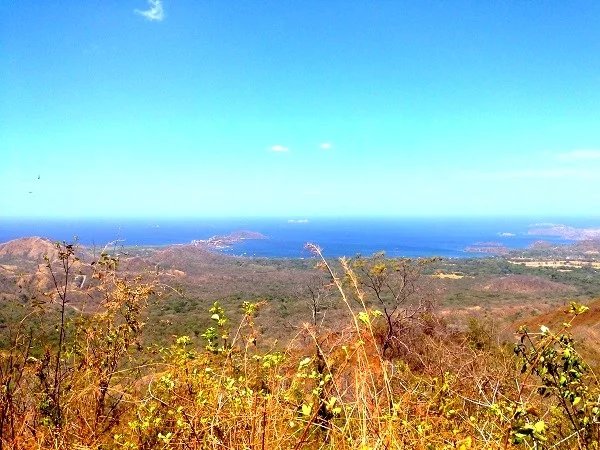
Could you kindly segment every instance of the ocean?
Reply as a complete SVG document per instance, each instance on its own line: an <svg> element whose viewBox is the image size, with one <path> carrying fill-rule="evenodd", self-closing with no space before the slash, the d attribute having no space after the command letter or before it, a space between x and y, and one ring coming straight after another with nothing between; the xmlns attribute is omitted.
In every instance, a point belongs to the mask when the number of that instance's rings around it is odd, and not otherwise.
<svg viewBox="0 0 600 450"><path fill-rule="evenodd" d="M308 241L321 246L325 255L331 257L361 255L368 255L383 250L390 256L419 257L462 257L485 256L485 254L465 252L466 247L483 242L495 242L512 249L522 249L541 239L557 243L569 243L560 237L536 236L528 234L529 229L536 223L557 223L580 227L600 227L600 219L546 218L330 218L190 219L54 219L44 220L0 218L0 242L28 236L40 236L62 241L71 241L75 239L81 244L103 246L112 241L124 246L158 246L187 243L197 239L206 239L215 235L223 235L240 230L256 231L265 235L269 239L244 241L220 251L231 255L283 258L308 257L309 253L304 247Z"/></svg>

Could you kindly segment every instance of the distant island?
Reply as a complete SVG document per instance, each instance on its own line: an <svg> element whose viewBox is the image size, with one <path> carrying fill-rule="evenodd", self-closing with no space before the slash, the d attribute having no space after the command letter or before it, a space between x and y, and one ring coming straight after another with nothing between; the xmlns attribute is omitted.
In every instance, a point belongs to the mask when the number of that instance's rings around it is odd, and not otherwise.
<svg viewBox="0 0 600 450"><path fill-rule="evenodd" d="M600 228L579 228L561 224L538 224L528 230L528 234L535 236L548 236L557 237L570 240L589 240L600 239Z"/></svg>
<svg viewBox="0 0 600 450"><path fill-rule="evenodd" d="M261 233L253 231L241 230L240 231L236 231L226 235L216 235L204 240L192 240L190 244L197 246L208 247L214 249L223 249L231 247L231 246L246 240L261 240L268 239L268 237Z"/></svg>

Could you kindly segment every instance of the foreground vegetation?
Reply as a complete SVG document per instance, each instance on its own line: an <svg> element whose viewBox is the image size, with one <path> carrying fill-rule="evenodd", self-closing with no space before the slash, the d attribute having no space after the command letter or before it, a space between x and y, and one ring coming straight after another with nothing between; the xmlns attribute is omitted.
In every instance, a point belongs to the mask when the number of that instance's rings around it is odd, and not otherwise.
<svg viewBox="0 0 600 450"><path fill-rule="evenodd" d="M579 357L569 331L573 318L585 313L587 307L572 303L560 328L521 329L516 344L501 344L490 326L472 319L460 333L447 327L417 280L433 261L394 260L383 257L342 259L335 268L312 246L324 283L314 285L307 294L309 308L306 322L285 345L275 345L256 324L265 305L262 301L240 302L239 311L226 310L217 302L206 312L212 324L197 336L173 336L171 345L159 346L141 340L147 301L161 297L170 289L150 275L129 277L119 273L117 259L104 253L91 265L92 279L84 291L74 284L78 265L73 245L58 245L58 259L46 261L55 288L32 301L31 309L16 323L8 324L9 338L0 358L0 448L103 448L150 449L159 448L320 449L464 449L477 448L596 449L600 440L600 389L594 371ZM93 308L80 308L82 295Z"/></svg>

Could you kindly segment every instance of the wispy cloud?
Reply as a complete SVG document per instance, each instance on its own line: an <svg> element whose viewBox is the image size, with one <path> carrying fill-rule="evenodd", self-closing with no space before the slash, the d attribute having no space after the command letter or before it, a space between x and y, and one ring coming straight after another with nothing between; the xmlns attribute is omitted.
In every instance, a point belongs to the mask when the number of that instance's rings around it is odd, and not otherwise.
<svg viewBox="0 0 600 450"><path fill-rule="evenodd" d="M162 0L147 0L149 8L146 10L140 10L136 9L135 12L136 13L143 16L148 20L153 21L162 21L164 18L164 11L163 7Z"/></svg>
<svg viewBox="0 0 600 450"><path fill-rule="evenodd" d="M544 169L531 169L515 170L491 172L483 172L478 174L477 178L492 180L505 180L528 179L554 179L575 178L579 179L584 178L596 178L598 174L594 171L580 168L548 168Z"/></svg>
<svg viewBox="0 0 600 450"><path fill-rule="evenodd" d="M332 148L332 144L328 142L324 142L320 144L320 148L324 150L328 150Z"/></svg>
<svg viewBox="0 0 600 450"><path fill-rule="evenodd" d="M580 149L558 154L557 157L558 160L567 162L574 161L581 161L600 160L600 150L594 149Z"/></svg>
<svg viewBox="0 0 600 450"><path fill-rule="evenodd" d="M285 152L289 151L289 148L285 146L278 144L271 146L271 151L276 152Z"/></svg>

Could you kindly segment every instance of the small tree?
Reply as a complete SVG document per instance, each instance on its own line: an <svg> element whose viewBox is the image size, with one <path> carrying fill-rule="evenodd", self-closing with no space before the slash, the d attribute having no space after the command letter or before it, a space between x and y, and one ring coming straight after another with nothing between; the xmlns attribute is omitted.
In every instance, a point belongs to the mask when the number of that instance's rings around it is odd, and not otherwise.
<svg viewBox="0 0 600 450"><path fill-rule="evenodd" d="M432 298L424 293L424 285L422 277L424 268L437 259L428 259L389 258L381 251L368 258L357 256L351 260L351 267L358 276L360 286L367 291L381 309L382 316L385 322L385 330L382 339L382 351L384 355L389 354L395 343L403 344L399 339L403 329L411 322L419 321L423 322L427 315L431 315L433 304Z"/></svg>
<svg viewBox="0 0 600 450"><path fill-rule="evenodd" d="M308 297L307 301L311 312L312 325L317 329L324 321L327 308L331 305L332 284L330 280L324 277L322 273L318 273L313 276L306 285L304 293Z"/></svg>
<svg viewBox="0 0 600 450"><path fill-rule="evenodd" d="M54 289L47 293L49 301L44 308L49 314L58 308L59 320L54 326L58 336L57 343L45 342L40 359L33 358L39 388L39 418L51 433L47 440L65 448L71 444L69 436L79 436L80 441L94 446L111 437L111 432L127 409L124 401L138 378L138 367L134 357L141 349L139 338L143 324L141 315L150 296L154 294L157 284L153 278L145 282L139 277L128 279L117 274L118 258L103 253L89 266L78 261L75 244L57 243L57 260L46 259L46 265ZM91 273L91 281L84 291L76 280L75 268L79 266ZM85 312L73 304L78 295L83 296L93 305L91 311Z"/></svg>

